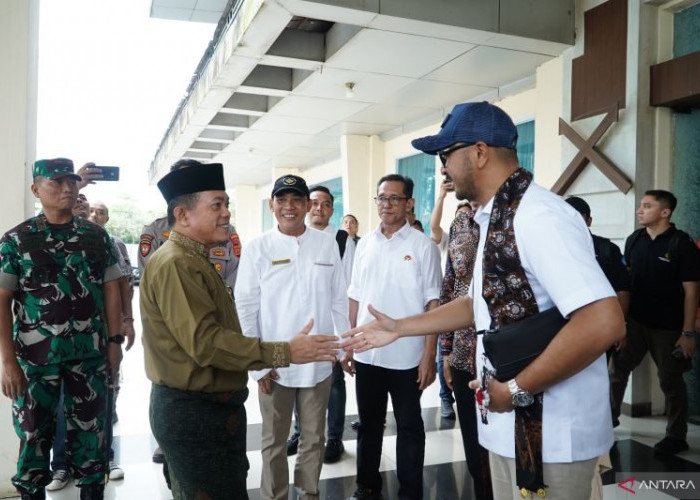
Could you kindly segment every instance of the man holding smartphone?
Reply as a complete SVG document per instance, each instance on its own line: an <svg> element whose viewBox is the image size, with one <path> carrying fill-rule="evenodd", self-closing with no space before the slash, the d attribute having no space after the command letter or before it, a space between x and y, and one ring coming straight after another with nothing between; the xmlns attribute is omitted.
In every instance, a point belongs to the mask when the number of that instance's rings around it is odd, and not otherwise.
<svg viewBox="0 0 700 500"><path fill-rule="evenodd" d="M102 228L72 215L81 178L74 173L72 161L64 158L34 162L32 192L41 202L42 210L38 216L28 219L6 233L0 242L0 353L2 357L2 392L12 400L15 429L21 441L17 472L12 481L24 500L40 500L45 498L45 487L51 480L48 451L54 438L57 407L61 386L65 389L67 432L66 451L71 470L81 491L80 499L103 499L106 467L105 442L107 374L117 372L122 358L120 325L119 270L110 246L110 238Z"/></svg>

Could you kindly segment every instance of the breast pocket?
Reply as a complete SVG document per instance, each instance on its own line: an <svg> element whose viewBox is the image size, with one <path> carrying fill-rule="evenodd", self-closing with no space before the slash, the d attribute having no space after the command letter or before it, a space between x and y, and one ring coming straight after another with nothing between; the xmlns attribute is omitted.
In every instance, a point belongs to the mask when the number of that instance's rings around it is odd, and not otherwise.
<svg viewBox="0 0 700 500"><path fill-rule="evenodd" d="M312 267L312 281L311 285L323 293L331 291L332 285L333 273L335 269L335 265L333 263L320 261L314 263Z"/></svg>

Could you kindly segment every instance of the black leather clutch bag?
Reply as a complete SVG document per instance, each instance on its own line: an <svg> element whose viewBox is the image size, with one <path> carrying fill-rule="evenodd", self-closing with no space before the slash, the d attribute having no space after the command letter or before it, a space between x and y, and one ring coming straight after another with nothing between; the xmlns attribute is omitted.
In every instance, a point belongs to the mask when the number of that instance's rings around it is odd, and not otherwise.
<svg viewBox="0 0 700 500"><path fill-rule="evenodd" d="M524 319L496 330L485 330L483 341L485 353L495 370L495 378L502 382L512 379L540 354L554 337L568 321L559 312L555 307L548 310L528 317Z"/></svg>

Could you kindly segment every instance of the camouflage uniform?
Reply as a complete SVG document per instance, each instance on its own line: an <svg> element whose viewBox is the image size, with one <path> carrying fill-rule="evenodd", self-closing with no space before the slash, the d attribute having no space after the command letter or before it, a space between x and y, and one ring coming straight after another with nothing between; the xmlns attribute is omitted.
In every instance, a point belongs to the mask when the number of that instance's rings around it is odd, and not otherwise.
<svg viewBox="0 0 700 500"><path fill-rule="evenodd" d="M6 232L0 241L0 287L14 292L13 309L14 314L13 337L18 361L27 378L27 393L13 402L13 421L20 443L17 473L11 480L15 486L32 494L50 483L49 454L55 432L56 411L62 382L65 390L65 410L67 425L67 456L78 485L103 484L105 479L104 423L106 402L107 328L103 310L103 283L121 277L109 236L100 226L77 217L67 224L50 225L42 213Z"/></svg>
<svg viewBox="0 0 700 500"><path fill-rule="evenodd" d="M235 228L232 224L229 228L229 237L227 242L212 248L209 252L209 259L231 290L234 289L241 252L241 243ZM170 228L167 222L167 216L155 220L149 225L144 226L140 239L138 258L139 269L142 274L146 263L152 254L169 238Z"/></svg>

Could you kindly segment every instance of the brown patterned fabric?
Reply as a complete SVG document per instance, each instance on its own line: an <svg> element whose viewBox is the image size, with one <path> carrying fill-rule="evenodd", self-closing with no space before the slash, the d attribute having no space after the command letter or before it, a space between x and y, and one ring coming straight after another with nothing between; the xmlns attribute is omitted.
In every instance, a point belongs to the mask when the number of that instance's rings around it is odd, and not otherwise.
<svg viewBox="0 0 700 500"><path fill-rule="evenodd" d="M523 195L532 181L532 175L523 169L518 169L504 183L495 195L485 243L483 261L483 296L487 304L491 318L491 328L496 329L516 322L539 312L535 297L522 266L516 242L513 221ZM519 487L535 492L544 489L542 453L542 408L543 398L542 393L535 395L535 402L527 407L515 408L515 444L516 482Z"/></svg>
<svg viewBox="0 0 700 500"><path fill-rule="evenodd" d="M450 227L447 259L445 273L442 284L440 299L441 305L469 294L469 286L472 278L479 238L479 225L473 220L474 212L470 210L466 211L460 209ZM441 355L450 355L449 363L452 367L475 374L476 344L476 331L473 325L465 329L444 333L440 335Z"/></svg>

